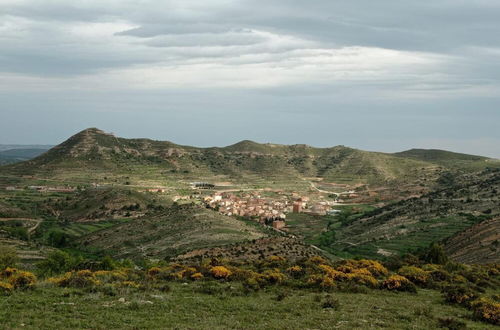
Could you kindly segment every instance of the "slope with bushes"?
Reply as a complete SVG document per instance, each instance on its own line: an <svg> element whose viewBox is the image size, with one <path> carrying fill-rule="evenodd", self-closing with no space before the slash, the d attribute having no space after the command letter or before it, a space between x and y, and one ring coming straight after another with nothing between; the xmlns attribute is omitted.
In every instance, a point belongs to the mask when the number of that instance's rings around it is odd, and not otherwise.
<svg viewBox="0 0 500 330"><path fill-rule="evenodd" d="M388 205L349 219L331 226L331 234L332 238L324 248L335 254L351 256L356 255L375 257L380 257L414 251L426 246L433 242L445 240L459 232L500 214L500 170L485 170L479 174L470 174L458 177L444 189L437 190L418 198L412 198Z"/></svg>
<svg viewBox="0 0 500 330"><path fill-rule="evenodd" d="M93 233L78 240L77 244L87 249L94 249L113 256L123 258L151 258L160 259L169 258L196 249L212 247L249 240L257 239L268 235L262 227L248 224L243 221L229 217L208 209L190 204L180 205L175 204L155 215L149 215Z"/></svg>

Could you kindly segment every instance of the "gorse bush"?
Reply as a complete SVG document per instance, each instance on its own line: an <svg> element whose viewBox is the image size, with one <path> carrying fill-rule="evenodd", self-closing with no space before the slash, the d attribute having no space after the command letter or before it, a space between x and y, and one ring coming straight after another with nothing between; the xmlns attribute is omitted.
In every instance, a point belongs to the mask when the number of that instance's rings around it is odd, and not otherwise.
<svg viewBox="0 0 500 330"><path fill-rule="evenodd" d="M406 265L398 268L396 272L391 272L379 262L365 259L357 260L344 260L334 263L320 257L298 260L293 263L279 256L274 256L260 260L248 262L219 259L203 259L195 264L165 263L143 263L145 271L137 268L127 268L109 258L106 262L99 261L95 269L69 270L58 276L50 278L46 281L60 287L83 289L111 296L134 290L154 290L168 293L170 289L169 282L175 281L190 282L193 287L209 294L216 294L222 299L236 295L248 295L260 290L279 292L293 288L304 289L317 292L344 292L362 294L377 289L399 292L417 293L417 286L432 289L441 288L443 302L460 305L471 309L477 319L494 324L498 321L498 300L481 298L487 291L482 286L495 288L499 281L498 266L464 266L448 263L444 265L432 264ZM29 288L36 284L36 279L33 274L12 268L7 268L0 272L0 294L12 294L16 289ZM71 267L91 266L97 264L90 262L80 262L75 266L72 257L64 253L53 253L47 262L39 264L44 273L58 272Z"/></svg>
<svg viewBox="0 0 500 330"><path fill-rule="evenodd" d="M384 281L382 282L381 287L388 290L393 291L403 291L415 293L416 291L416 287L413 283L403 276L397 275L392 275Z"/></svg>
<svg viewBox="0 0 500 330"><path fill-rule="evenodd" d="M210 273L214 278L219 279L228 279L232 274L232 272L227 268L223 266L215 266L210 269Z"/></svg>
<svg viewBox="0 0 500 330"><path fill-rule="evenodd" d="M486 298L481 298L476 300L471 303L471 307L473 311L474 317L480 320L496 325L500 325L500 303L491 300Z"/></svg>
<svg viewBox="0 0 500 330"><path fill-rule="evenodd" d="M36 277L33 273L26 271L19 270L15 268L8 267L0 273L0 279L8 283L14 289L28 289L33 287L36 283Z"/></svg>
<svg viewBox="0 0 500 330"><path fill-rule="evenodd" d="M10 283L5 283L7 282L0 281L0 295L9 295L13 292L14 288Z"/></svg>
<svg viewBox="0 0 500 330"><path fill-rule="evenodd" d="M424 287L428 285L430 280L430 273L418 267L414 266L404 266L399 269L397 273L400 275L405 277L415 284L417 285L424 286Z"/></svg>
<svg viewBox="0 0 500 330"><path fill-rule="evenodd" d="M78 271L73 271L65 273L63 276L50 278L48 280L49 282L61 287L89 288L101 284L101 282L97 279L95 274L89 270L82 270Z"/></svg>
<svg viewBox="0 0 500 330"><path fill-rule="evenodd" d="M446 302L452 304L459 304L468 307L471 302L479 297L479 293L471 288L470 287L453 285L451 286L447 286L442 289L442 294Z"/></svg>

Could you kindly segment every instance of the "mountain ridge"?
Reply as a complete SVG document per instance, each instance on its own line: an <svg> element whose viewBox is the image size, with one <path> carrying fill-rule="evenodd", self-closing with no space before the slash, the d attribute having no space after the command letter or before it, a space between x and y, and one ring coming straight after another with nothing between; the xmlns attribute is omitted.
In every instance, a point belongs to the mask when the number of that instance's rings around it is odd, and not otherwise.
<svg viewBox="0 0 500 330"><path fill-rule="evenodd" d="M419 159L415 155L405 156L405 152L399 154L365 151L340 145L328 148L318 148L302 144L288 145L266 143L262 144L247 139L225 147L211 147L203 148L181 145L168 141L158 141L144 138L132 139L121 138L97 128L89 128L79 132L40 156L25 162L13 165L7 168L35 173L48 172L50 176L59 171L61 167L77 169L94 168L110 171L124 168L124 164L138 164L151 170L163 169L175 173L185 173L192 177L203 177L226 176L239 179L256 175L269 180L298 180L304 177L318 177L329 181L368 182L382 184L398 181L417 183L436 181L444 171L452 169L478 169L496 164L488 158L468 155L460 156L460 164L450 163L448 158L457 159L454 153L446 152L447 157L446 161L430 161Z"/></svg>

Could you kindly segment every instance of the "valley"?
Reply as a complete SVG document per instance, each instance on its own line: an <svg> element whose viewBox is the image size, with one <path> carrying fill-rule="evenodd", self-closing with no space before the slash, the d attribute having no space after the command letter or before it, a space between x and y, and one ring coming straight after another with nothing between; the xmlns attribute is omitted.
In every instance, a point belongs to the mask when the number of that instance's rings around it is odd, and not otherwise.
<svg viewBox="0 0 500 330"><path fill-rule="evenodd" d="M423 327L451 322L478 329L497 320L489 316L464 317L458 307L441 305L438 290L447 298L449 287L463 282L489 308L495 308L498 286L500 194L500 160L433 150L414 150L393 154L368 152L345 147L318 148L302 145L286 146L245 141L223 148L199 148L143 139L123 139L96 129L86 129L37 157L0 167L0 248L17 257L16 267L34 272L41 278L33 297L55 301L61 293L90 313L94 307L79 296L92 289L99 304L120 312L116 300L106 298L118 294L132 300L134 311L147 311L152 305L170 309L161 298L146 300L144 294L176 300L187 312L188 295L210 305L213 298L259 309L252 304L286 300L280 305L270 302L266 309L277 316L287 305L303 301L311 316L300 321L290 318L286 321L329 328L316 306L343 306L346 326L361 326L354 314L373 305L382 294L384 314L370 315L372 324L394 326L406 321L389 317L387 304L401 300L396 310L402 315L403 300L422 305L422 311L405 317ZM0 276L0 284L9 295L16 288L8 286L16 275L7 268ZM381 290L418 292L419 296L411 299ZM348 299L356 295L359 304L332 301L330 294ZM28 296L15 292L15 304L24 304ZM48 309L48 319L35 321L40 326L58 313ZM71 288L76 295L59 292L57 286ZM212 316L225 312L224 308L204 311ZM424 307L431 300L436 312L425 311ZM0 312L0 320L12 324L13 320ZM480 305L470 305L476 314L483 313ZM245 319L232 320L248 326ZM171 285L175 291L175 299L169 292ZM22 308L13 304L11 311Z"/></svg>

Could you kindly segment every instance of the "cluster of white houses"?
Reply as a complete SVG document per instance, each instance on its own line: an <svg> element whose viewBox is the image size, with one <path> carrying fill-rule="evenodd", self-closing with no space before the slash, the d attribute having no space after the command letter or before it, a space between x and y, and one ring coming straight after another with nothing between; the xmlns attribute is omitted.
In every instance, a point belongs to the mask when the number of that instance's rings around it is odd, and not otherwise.
<svg viewBox="0 0 500 330"><path fill-rule="evenodd" d="M286 214L291 212L296 213L308 213L314 215L326 215L331 209L330 205L326 202L321 202L309 205L309 198L305 197L295 197L283 196L278 199L265 198L256 193L239 196L231 193L215 193L214 195L208 196L203 199L206 206L214 209L223 214L230 216L239 216L253 218L257 219L260 223L272 226L276 229L285 228Z"/></svg>

